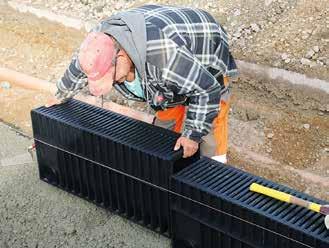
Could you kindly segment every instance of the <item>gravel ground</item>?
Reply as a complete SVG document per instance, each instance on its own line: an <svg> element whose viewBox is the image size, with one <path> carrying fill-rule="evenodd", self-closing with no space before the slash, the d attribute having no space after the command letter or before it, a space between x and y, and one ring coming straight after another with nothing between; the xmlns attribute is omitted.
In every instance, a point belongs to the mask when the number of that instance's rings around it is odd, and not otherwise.
<svg viewBox="0 0 329 248"><path fill-rule="evenodd" d="M109 0L76 0L72 1L58 0L22 0L18 2L41 8L45 8L51 11L87 21L95 22L121 10L147 3L157 3L201 8L212 13L228 32L233 54L238 59L299 72L316 78L325 79L329 78L329 7L329 0L266 0L262 1L246 0L202 0L198 1L184 0L171 1L167 0L148 1L138 0L121 0L117 1Z"/></svg>
<svg viewBox="0 0 329 248"><path fill-rule="evenodd" d="M0 248L16 248L26 247L30 248L55 247L79 247L138 248L142 247L157 248L170 248L170 240L163 237L145 228L120 217L79 198L47 184L38 179L37 163L33 162L22 164L18 158L20 154L26 154L26 148L31 144L30 140L17 134L9 127L0 123L0 161L4 161L10 158L16 158L18 165L10 164L5 165L0 163Z"/></svg>

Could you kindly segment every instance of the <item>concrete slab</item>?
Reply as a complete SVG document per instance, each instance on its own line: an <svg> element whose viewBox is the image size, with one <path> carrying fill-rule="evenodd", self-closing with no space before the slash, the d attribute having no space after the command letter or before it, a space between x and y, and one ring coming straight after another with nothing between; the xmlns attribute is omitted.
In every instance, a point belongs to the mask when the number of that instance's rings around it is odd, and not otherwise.
<svg viewBox="0 0 329 248"><path fill-rule="evenodd" d="M118 248L135 247L170 248L170 240L142 227L79 198L47 184L39 180L36 162L23 163L22 159L26 154L26 147L32 143L29 139L19 136L7 126L0 124L0 142L1 158L12 158L11 166L0 166L0 247L40 247L107 247ZM15 165L15 160L19 163Z"/></svg>
<svg viewBox="0 0 329 248"><path fill-rule="evenodd" d="M14 166L22 164L31 163L33 162L31 154L27 152L11 157L5 158L0 160L0 166Z"/></svg>
<svg viewBox="0 0 329 248"><path fill-rule="evenodd" d="M27 148L34 142L30 140L17 133L10 127L0 122L0 160L4 159L8 159L12 157L14 157L27 152Z"/></svg>

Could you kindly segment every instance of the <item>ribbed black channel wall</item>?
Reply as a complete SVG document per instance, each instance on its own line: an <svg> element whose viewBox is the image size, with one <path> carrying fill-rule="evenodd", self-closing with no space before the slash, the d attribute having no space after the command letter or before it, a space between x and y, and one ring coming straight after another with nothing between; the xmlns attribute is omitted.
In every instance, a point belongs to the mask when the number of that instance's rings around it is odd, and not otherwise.
<svg viewBox="0 0 329 248"><path fill-rule="evenodd" d="M172 194L171 203L173 248L292 248L303 248L308 247L329 248L329 230L326 230L324 223L324 216L298 206L282 202L249 190L249 186L254 182L279 190L322 204L323 202L306 195L264 179L244 172L229 166L224 165L207 158L203 158L172 177L172 190L177 193L190 199ZM286 237L293 239L289 241Z"/></svg>
<svg viewBox="0 0 329 248"><path fill-rule="evenodd" d="M132 220L165 235L170 235L169 225L169 193L137 180L141 179L169 190L169 180L171 175L184 168L193 161L197 159L197 156L189 159L180 159L181 152L174 152L173 147L179 134L122 116L118 114L74 100L67 103L49 108L42 107L31 111L34 136L36 140L36 148L39 167L40 178L46 182L59 187L110 210L115 211Z"/></svg>

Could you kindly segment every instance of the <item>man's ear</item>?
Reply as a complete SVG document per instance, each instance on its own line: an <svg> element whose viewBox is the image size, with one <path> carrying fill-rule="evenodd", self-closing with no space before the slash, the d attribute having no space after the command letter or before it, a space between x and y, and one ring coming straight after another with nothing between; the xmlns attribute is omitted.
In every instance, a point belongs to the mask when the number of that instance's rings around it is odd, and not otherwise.
<svg viewBox="0 0 329 248"><path fill-rule="evenodd" d="M120 56L129 57L127 53L126 53L124 49L121 48L118 53L117 56Z"/></svg>
<svg viewBox="0 0 329 248"><path fill-rule="evenodd" d="M121 48L118 53L117 56L118 57L123 57L125 62L126 60L130 65L131 67L133 64L133 63L131 59L124 49Z"/></svg>

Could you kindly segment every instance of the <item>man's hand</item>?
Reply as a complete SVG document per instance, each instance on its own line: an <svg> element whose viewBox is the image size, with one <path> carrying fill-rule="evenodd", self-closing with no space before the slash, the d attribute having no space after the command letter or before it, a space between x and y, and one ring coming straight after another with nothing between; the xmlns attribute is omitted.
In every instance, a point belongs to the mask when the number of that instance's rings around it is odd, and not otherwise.
<svg viewBox="0 0 329 248"><path fill-rule="evenodd" d="M54 96L48 99L46 105L45 103L45 107L52 107L50 106L61 104L61 101Z"/></svg>
<svg viewBox="0 0 329 248"><path fill-rule="evenodd" d="M192 140L185 137L180 137L176 142L174 149L175 151L179 150L182 145L183 149L183 158L186 158L191 156L195 154L198 150L198 143Z"/></svg>

